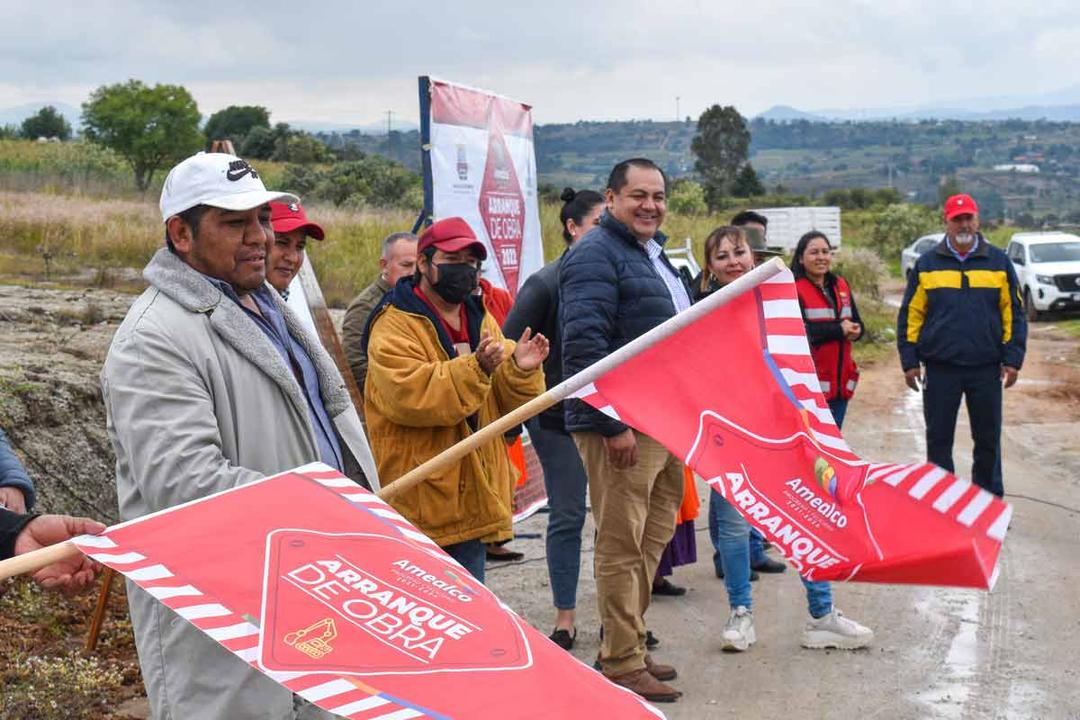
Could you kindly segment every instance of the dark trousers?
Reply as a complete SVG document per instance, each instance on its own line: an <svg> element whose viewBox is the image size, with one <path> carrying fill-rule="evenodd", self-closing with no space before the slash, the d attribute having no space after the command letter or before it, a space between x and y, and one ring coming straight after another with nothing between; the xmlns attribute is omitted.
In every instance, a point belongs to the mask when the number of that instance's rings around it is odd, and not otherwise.
<svg viewBox="0 0 1080 720"><path fill-rule="evenodd" d="M586 516L587 477L575 442L569 434L541 427L537 417L526 422L531 440L541 463L549 510L546 538L547 561L554 605L558 609L575 609L577 588L579 579L582 531Z"/></svg>
<svg viewBox="0 0 1080 720"><path fill-rule="evenodd" d="M445 546L441 548L468 570L479 582L484 583L485 577L486 546L478 539L475 539Z"/></svg>
<svg viewBox="0 0 1080 720"><path fill-rule="evenodd" d="M1000 438L1002 423L1002 389L999 364L969 367L965 366L927 364L923 398L926 427L927 460L950 472L955 472L952 455L955 428L961 397L965 399L974 445L971 478L973 483L1000 497L1003 495Z"/></svg>

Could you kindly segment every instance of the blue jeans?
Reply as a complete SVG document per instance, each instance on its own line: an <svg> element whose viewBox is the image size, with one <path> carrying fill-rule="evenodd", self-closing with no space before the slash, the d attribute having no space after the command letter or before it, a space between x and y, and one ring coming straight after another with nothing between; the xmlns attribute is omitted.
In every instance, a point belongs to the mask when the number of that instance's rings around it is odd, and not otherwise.
<svg viewBox="0 0 1080 720"><path fill-rule="evenodd" d="M714 542L719 555L730 606L734 608L740 605L752 609L752 600L750 579L750 553L749 546L750 526L737 510L716 491L711 491L710 496L710 536L713 531L713 518L716 518L716 535ZM832 609L831 583L826 582L812 582L800 577L805 587L809 611L812 617L818 618L828 614Z"/></svg>
<svg viewBox="0 0 1080 720"><path fill-rule="evenodd" d="M826 401L837 427L842 427L842 426L849 400L840 398L834 398L836 399Z"/></svg>
<svg viewBox="0 0 1080 720"><path fill-rule="evenodd" d="M534 417L526 423L530 438L539 458L543 471L549 511L546 539L547 562L554 604L557 609L569 610L576 608L576 592L579 578L582 531L586 514L587 477L575 443L570 435L541 427L538 419Z"/></svg>
<svg viewBox="0 0 1080 720"><path fill-rule="evenodd" d="M719 529L719 503L723 502L723 498L718 493L710 493L708 519L709 536L714 549L713 559L715 568L718 574L723 573L722 554L720 546ZM750 528L748 538L749 546L748 550L751 566L757 566L767 559L764 543L764 536L754 528Z"/></svg>
<svg viewBox="0 0 1080 720"><path fill-rule="evenodd" d="M480 539L475 539L445 546L441 548L468 570L477 581L484 583L485 577L486 547Z"/></svg>

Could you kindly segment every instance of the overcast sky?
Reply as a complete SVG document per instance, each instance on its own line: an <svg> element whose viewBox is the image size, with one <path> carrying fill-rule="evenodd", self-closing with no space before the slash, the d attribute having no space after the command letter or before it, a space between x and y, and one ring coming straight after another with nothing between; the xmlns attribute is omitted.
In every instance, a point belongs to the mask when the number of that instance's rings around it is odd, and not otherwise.
<svg viewBox="0 0 1080 720"><path fill-rule="evenodd" d="M384 118L387 110L417 122L416 76L428 74L495 91L531 103L538 123L585 119L674 118L678 96L681 114L695 116L711 103L734 104L747 116L781 103L803 109L914 106L932 103L964 106L969 99L999 97L1080 101L1080 1L1042 0L1038 3L992 0L961 8L938 0L797 3L672 0L582 0L416 2L412 0L269 2L187 0L179 2L0 0L0 108L48 100L80 105L94 87L135 77L149 83L179 83L190 89L205 115L233 103L268 106L274 120L367 124Z"/></svg>

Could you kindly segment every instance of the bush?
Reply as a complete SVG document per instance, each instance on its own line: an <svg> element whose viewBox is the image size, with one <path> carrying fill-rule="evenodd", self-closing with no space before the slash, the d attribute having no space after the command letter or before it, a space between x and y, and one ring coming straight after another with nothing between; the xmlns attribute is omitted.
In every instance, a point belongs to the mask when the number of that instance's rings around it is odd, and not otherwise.
<svg viewBox="0 0 1080 720"><path fill-rule="evenodd" d="M893 204L885 208L875 219L869 235L870 244L880 257L889 258L898 257L903 248L919 237L939 229L941 223L936 213L931 209L921 205L903 204Z"/></svg>
<svg viewBox="0 0 1080 720"><path fill-rule="evenodd" d="M856 301L863 298L881 300L880 282L887 272L885 264L877 253L871 249L854 247L845 247L838 254L833 271L841 276L847 281L856 297Z"/></svg>
<svg viewBox="0 0 1080 720"><path fill-rule="evenodd" d="M355 210L362 210L366 208L397 208L419 210L423 202L422 185L419 176L392 161L380 156L368 156L359 160L337 163L323 168L287 165L279 181L279 187L304 196L307 201L327 201L339 207Z"/></svg>
<svg viewBox="0 0 1080 720"><path fill-rule="evenodd" d="M667 205L670 212L686 215L704 215L708 210L702 185L689 179L679 179L673 183L670 196Z"/></svg>
<svg viewBox="0 0 1080 720"><path fill-rule="evenodd" d="M317 170L307 166L294 164L288 164L284 169L278 182L274 187L279 190L290 192L304 197L313 192L320 180L320 174Z"/></svg>

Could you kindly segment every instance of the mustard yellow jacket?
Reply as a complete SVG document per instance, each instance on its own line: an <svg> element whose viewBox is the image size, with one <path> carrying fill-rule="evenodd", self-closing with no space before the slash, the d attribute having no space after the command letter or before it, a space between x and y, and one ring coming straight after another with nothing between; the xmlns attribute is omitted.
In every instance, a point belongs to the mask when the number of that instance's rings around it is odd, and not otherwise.
<svg viewBox="0 0 1080 720"><path fill-rule="evenodd" d="M401 280L374 314L365 336L369 370L365 382L365 411L369 437L383 486L546 390L542 369L522 371L511 356L516 343L504 338L496 321L471 299L466 304L473 347L484 330L505 345L506 358L491 376L484 373L474 355L458 355L437 318L413 292L411 279ZM392 500L393 506L429 537L443 546L478 538L487 540L505 536L510 524L512 487L516 477L501 435L453 465Z"/></svg>

